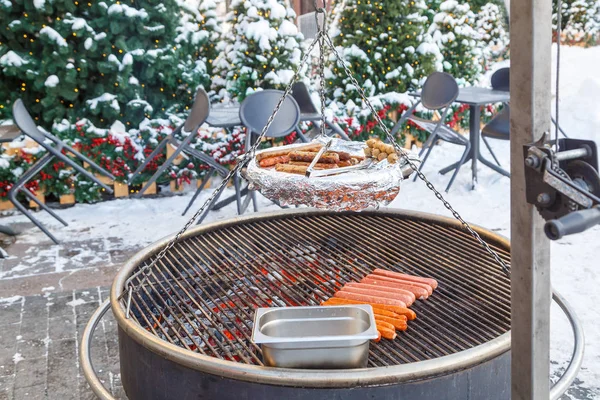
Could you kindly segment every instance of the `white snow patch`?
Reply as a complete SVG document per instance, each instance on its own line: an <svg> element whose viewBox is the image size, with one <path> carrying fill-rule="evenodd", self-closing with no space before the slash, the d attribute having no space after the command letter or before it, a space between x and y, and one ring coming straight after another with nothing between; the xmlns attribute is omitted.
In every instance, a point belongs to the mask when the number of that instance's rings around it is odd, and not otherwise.
<svg viewBox="0 0 600 400"><path fill-rule="evenodd" d="M33 0L33 4L36 9L40 9L44 8L45 2L45 0Z"/></svg>
<svg viewBox="0 0 600 400"><path fill-rule="evenodd" d="M249 23L246 30L246 36L250 39L258 42L260 48L264 51L271 50L271 46L270 41L273 41L277 39L278 35L277 31L272 27L270 26L269 21L263 19L258 21Z"/></svg>
<svg viewBox="0 0 600 400"><path fill-rule="evenodd" d="M0 58L0 65L6 67L17 67L17 68L28 63L28 61L23 58L16 53L14 51L10 50Z"/></svg>
<svg viewBox="0 0 600 400"><path fill-rule="evenodd" d="M23 300L23 297L18 295L15 296L3 298L0 298L0 304L3 305L11 305L18 302Z"/></svg>
<svg viewBox="0 0 600 400"><path fill-rule="evenodd" d="M44 84L45 84L46 87L56 87L59 83L60 82L59 78L55 75L50 75L46 80Z"/></svg>
<svg viewBox="0 0 600 400"><path fill-rule="evenodd" d="M16 364L24 360L24 356L23 358L20 352L19 354L18 352L14 354L12 358L14 363Z"/></svg>
<svg viewBox="0 0 600 400"><path fill-rule="evenodd" d="M52 28L48 26L46 26L39 31L40 35L43 35L54 41L57 45L63 47L67 47L67 43L65 39L55 30Z"/></svg>
<svg viewBox="0 0 600 400"><path fill-rule="evenodd" d="M66 303L66 305L73 307L74 307L88 303L86 301L80 298L79 298Z"/></svg>
<svg viewBox="0 0 600 400"><path fill-rule="evenodd" d="M54 291L55 289L55 287L54 286L50 286L48 287L44 287L40 290L43 292Z"/></svg>
<svg viewBox="0 0 600 400"><path fill-rule="evenodd" d="M100 96L86 101L88 105L92 110L97 108L99 104L104 103L108 103L110 102L112 108L120 112L120 108L118 104L117 97L117 96L109 93L105 93Z"/></svg>
<svg viewBox="0 0 600 400"><path fill-rule="evenodd" d="M297 26L293 23L287 20L283 20L279 28L279 33L284 36L293 36L297 35L298 31Z"/></svg>
<svg viewBox="0 0 600 400"><path fill-rule="evenodd" d="M110 15L121 14L129 18L137 18L144 19L148 18L148 13L143 9L139 10L135 8L122 4L112 4L108 9L108 14Z"/></svg>

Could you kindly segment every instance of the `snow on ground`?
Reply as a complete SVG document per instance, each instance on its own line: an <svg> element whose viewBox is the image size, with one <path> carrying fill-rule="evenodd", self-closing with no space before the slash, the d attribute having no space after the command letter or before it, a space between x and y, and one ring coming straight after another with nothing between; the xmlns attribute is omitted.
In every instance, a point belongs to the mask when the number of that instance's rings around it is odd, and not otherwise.
<svg viewBox="0 0 600 400"><path fill-rule="evenodd" d="M166 198L117 200L93 205L80 205L57 212L70 223L68 227L63 227L50 217L41 213L37 214L58 238L81 241L82 245L88 241L115 238L121 247L138 249L179 230L188 220L180 214L191 197L189 193L185 195ZM566 298L575 310L585 329L587 347L578 389L589 399L600 395L600 312L597 306L600 302L598 262L593 260L600 256L600 226L551 244L553 287ZM593 139L600 145L600 79L595 74L600 57L600 49L562 48L561 97L561 125L571 137ZM465 219L506 236L510 235L510 181L480 164L478 186L472 191L470 163L463 168L446 198ZM446 215L451 215L422 182L407 182L391 207L411 209ZM572 350L572 335L566 318L553 305L551 351L554 373L564 368ZM435 149L423 171L441 191L450 177L435 172L458 159L463 148L451 145L441 145ZM18 242L34 245L48 240L38 229L29 229L17 238ZM509 168L509 146L508 142L492 141L493 148L505 168ZM232 204L222 210L208 215L207 222L228 218L235 215L235 206ZM17 215L1 219L3 224L26 222L24 217ZM260 198L261 211L279 209L264 198ZM208 190L194 203L196 209L208 195ZM224 197L233 194L229 188ZM56 266L57 272L61 269L59 261ZM20 271L26 276L28 271Z"/></svg>

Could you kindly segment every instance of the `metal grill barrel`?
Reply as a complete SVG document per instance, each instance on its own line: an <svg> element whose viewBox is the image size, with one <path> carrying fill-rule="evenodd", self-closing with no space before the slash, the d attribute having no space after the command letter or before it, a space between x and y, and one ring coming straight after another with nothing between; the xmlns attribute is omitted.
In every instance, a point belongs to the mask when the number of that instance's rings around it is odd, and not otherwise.
<svg viewBox="0 0 600 400"><path fill-rule="evenodd" d="M465 231L442 220L436 222L389 213L373 212L332 214L323 212L295 213L274 218L253 220L242 223L233 222L180 240L150 271L144 283L141 277L132 283L140 288L131 299L131 317L148 331L166 341L192 351L221 359L262 366L261 349L250 341L255 307L316 305L329 298L347 282L359 280L377 267L438 279L439 287L429 299L416 302L411 308L419 315L396 340L373 343L370 348L369 367L380 367L433 359L472 348L496 338L510 330L510 282L491 256ZM487 237L492 247L508 265L510 257L505 244ZM154 261L151 256L139 265L138 269Z"/></svg>

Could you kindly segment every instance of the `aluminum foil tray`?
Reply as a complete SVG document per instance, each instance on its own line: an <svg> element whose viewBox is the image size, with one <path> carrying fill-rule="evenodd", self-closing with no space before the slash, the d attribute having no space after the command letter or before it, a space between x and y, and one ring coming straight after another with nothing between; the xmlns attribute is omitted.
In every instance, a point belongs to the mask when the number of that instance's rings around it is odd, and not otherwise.
<svg viewBox="0 0 600 400"><path fill-rule="evenodd" d="M260 168L254 156L250 161L242 176L248 181L250 189L260 191L264 196L282 206L296 206L303 205L316 208L337 211L360 211L365 209L389 204L399 193L402 180L408 177L414 170L401 158L398 163L391 164L386 160L379 162L371 162L368 167L333 175L308 177L301 175L279 172L272 168ZM323 144L327 141L332 140L329 151L342 151L358 156L364 156L365 143L326 138L315 141L311 144ZM259 151L256 154L267 152L277 152L288 149L291 151L308 146L306 144L296 144ZM411 154L411 160L415 163L420 163L419 158Z"/></svg>

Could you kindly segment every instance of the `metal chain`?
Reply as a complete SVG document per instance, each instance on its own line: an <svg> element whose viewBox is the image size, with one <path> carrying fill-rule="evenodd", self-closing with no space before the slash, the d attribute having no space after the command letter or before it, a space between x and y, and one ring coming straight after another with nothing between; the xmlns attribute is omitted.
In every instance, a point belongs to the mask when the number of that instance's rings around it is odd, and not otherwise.
<svg viewBox="0 0 600 400"><path fill-rule="evenodd" d="M292 91L293 84L297 81L303 66L307 64L308 58L321 36L320 32L309 46L303 58L300 62L283 94L262 130L256 141L249 150L221 182L217 188L177 234L167 244L158 254L156 258L149 264L141 268L125 282L125 286L129 286L126 316L128 319L131 299L134 290L137 292L150 275L144 273L152 268L158 261L165 257L166 254L194 222L208 207L225 187L230 180L248 163L261 143L261 141L272 124L283 103ZM133 288L132 280L143 273L142 280ZM121 295L122 299L126 292Z"/></svg>
<svg viewBox="0 0 600 400"><path fill-rule="evenodd" d="M388 139L395 149L400 152L410 167L415 171L417 175L452 214L484 248L495 260L502 268L505 274L510 278L510 271L507 265L499 256L461 216L426 177L419 169L415 163L411 160L407 151L399 146L388 128L383 122L367 97L364 91L355 78L343 59L338 52L333 43L329 35L325 32L325 39L327 43L332 50L338 62L343 68L346 74L359 93L362 99L368 107L378 123L385 133Z"/></svg>
<svg viewBox="0 0 600 400"><path fill-rule="evenodd" d="M555 115L555 142L554 146L557 153L559 150L559 146L558 142L559 138L559 103L560 97L559 93L560 73L560 60L561 38L562 9L562 0L557 0L557 27L556 31L557 39L556 69L556 84Z"/></svg>
<svg viewBox="0 0 600 400"><path fill-rule="evenodd" d="M320 37L319 44L319 63L318 67L320 83L319 94L320 94L321 110L321 118L320 137L325 137L326 132L325 128L326 124L325 111L326 107L325 90L325 78L324 74L325 62L324 58L325 40L327 17L325 0L323 0L323 7L317 7L317 0L313 1L315 9L315 18L317 26L318 36ZM321 14L323 19L322 25L319 22L319 14Z"/></svg>

